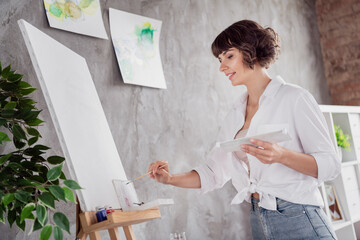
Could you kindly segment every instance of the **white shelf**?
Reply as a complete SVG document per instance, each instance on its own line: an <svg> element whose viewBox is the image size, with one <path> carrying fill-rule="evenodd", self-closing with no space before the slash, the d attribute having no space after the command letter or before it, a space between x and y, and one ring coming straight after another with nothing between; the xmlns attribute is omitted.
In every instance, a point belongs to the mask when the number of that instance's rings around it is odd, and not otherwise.
<svg viewBox="0 0 360 240"><path fill-rule="evenodd" d="M334 228L335 232L336 231L345 227L353 224L353 222L351 221L347 221L343 222L332 222L332 224Z"/></svg>
<svg viewBox="0 0 360 240"><path fill-rule="evenodd" d="M360 219L359 215L355 214L353 209L357 209L360 204L360 198L356 198L358 190L360 195L360 130L360 107L354 106L320 105L320 108L323 113L327 123L332 143L337 148L335 131L334 130L334 124L340 126L344 133L350 135L350 151L342 151L342 169L340 175L333 180L325 183L334 186L342 214L343 220L337 222L333 220L332 224L338 239L355 240L360 238ZM329 204L326 198L324 188L322 188L322 193L325 205L324 209L330 220L331 219L329 207Z"/></svg>
<svg viewBox="0 0 360 240"><path fill-rule="evenodd" d="M359 164L360 163L356 160L353 160L355 161L344 162L340 165L342 165L342 167L351 166Z"/></svg>

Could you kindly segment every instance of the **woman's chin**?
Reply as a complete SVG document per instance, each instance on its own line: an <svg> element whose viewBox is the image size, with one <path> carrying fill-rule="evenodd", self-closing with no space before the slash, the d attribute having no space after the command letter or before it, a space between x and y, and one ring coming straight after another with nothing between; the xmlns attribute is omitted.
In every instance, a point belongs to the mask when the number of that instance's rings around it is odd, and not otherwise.
<svg viewBox="0 0 360 240"><path fill-rule="evenodd" d="M235 86L241 85L242 84L236 81L231 81L231 83L234 87Z"/></svg>

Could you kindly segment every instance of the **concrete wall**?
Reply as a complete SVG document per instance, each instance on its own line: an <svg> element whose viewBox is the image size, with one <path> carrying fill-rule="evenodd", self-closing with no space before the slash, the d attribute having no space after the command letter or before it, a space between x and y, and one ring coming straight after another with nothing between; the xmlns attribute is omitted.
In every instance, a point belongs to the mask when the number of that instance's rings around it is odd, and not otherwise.
<svg viewBox="0 0 360 240"><path fill-rule="evenodd" d="M162 90L123 84L111 41L102 40L50 28L47 21L42 3L38 0L0 0L0 59L5 66L10 63L19 72L25 74L25 80L40 89L29 55L17 24L17 20L22 18L87 59L89 67L126 172L129 178L134 178L146 172L148 164L154 160L161 159L169 161L171 172L176 173L189 170L203 161L214 143L221 121L235 99L243 89L232 87L228 80L218 71L219 63L211 54L210 47L213 39L227 26L241 19L252 19L264 25L273 27L281 36L282 44L282 52L279 59L269 70L272 76L281 75L286 81L300 85L310 91L320 103L329 104L330 100L323 69L315 12L315 0L262 0L247 1L243 0L151 0L102 0L101 4L106 28L109 34L108 9L110 7L162 20L163 24L160 43L161 58L168 89ZM170 232L186 232L188 239L249 239L248 204L230 206L230 201L236 195L235 190L229 182L224 188L204 195L199 195L197 190L186 190L158 184L147 178L139 181L135 186L140 198L145 201L160 198L174 198L175 206L161 208L163 218L134 226L137 239L168 239ZM47 122L39 129L45 142L52 147L52 153L63 155L41 90L32 94L38 103L37 107L44 110L40 116ZM10 230L8 226L0 224L1 239L36 239L39 233L29 236L25 235L15 227ZM71 204L60 204L59 208L67 214L72 224L72 233L74 234L75 206ZM73 239L73 236L65 235L65 239Z"/></svg>

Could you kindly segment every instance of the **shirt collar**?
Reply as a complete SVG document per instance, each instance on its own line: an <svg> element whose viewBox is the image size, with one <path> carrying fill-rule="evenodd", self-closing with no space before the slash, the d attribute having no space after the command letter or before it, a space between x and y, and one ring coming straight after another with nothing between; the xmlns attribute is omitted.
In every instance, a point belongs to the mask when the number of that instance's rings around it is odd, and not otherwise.
<svg viewBox="0 0 360 240"><path fill-rule="evenodd" d="M279 76L277 76L271 80L263 93L263 96L268 97L274 97L279 89L280 89L281 85L285 84L285 81Z"/></svg>
<svg viewBox="0 0 360 240"><path fill-rule="evenodd" d="M262 99L264 96L269 97L274 97L281 86L282 85L286 83L282 78L281 76L277 76L271 80L264 91L261 97ZM248 92L245 86L245 90L240 94L240 96L236 102L235 101L234 107L237 107L239 104L242 105L246 103L248 95Z"/></svg>

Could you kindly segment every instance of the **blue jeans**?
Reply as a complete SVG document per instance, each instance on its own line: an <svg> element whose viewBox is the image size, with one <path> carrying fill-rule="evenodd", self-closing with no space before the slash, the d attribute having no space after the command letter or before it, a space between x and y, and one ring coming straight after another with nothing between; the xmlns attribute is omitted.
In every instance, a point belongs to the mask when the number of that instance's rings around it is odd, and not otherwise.
<svg viewBox="0 0 360 240"><path fill-rule="evenodd" d="M298 239L336 239L334 232L325 214L321 208L317 206L296 204L280 199L276 198L277 206L277 210L274 211L265 209L258 206L259 200L252 198L252 209L250 219L253 237L254 240L278 240L285 239L283 240Z"/></svg>

